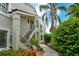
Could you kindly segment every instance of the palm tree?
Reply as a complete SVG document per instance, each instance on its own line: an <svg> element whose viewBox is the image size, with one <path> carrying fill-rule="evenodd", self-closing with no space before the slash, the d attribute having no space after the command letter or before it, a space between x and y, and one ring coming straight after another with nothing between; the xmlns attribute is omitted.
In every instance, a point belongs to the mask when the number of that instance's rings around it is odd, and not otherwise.
<svg viewBox="0 0 79 59"><path fill-rule="evenodd" d="M42 19L46 24L47 27L48 25L48 17L46 12L42 15Z"/></svg>
<svg viewBox="0 0 79 59"><path fill-rule="evenodd" d="M60 18L57 14L57 9L61 10L65 10L66 9L62 6L57 6L57 4L55 3L48 3L48 5L40 5L39 9L40 7L40 11L42 11L44 9L50 9L51 10L50 13L52 20L51 30L54 30L54 26L55 28L54 24L54 20L58 19L59 21L60 22L61 22Z"/></svg>

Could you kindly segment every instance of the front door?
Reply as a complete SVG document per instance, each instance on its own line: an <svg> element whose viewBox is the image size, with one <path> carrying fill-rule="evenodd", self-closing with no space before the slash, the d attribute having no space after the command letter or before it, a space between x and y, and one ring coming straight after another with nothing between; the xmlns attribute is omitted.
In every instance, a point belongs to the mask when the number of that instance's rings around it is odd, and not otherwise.
<svg viewBox="0 0 79 59"><path fill-rule="evenodd" d="M7 40L7 31L1 30L0 31L0 48L6 48L7 42L6 44Z"/></svg>

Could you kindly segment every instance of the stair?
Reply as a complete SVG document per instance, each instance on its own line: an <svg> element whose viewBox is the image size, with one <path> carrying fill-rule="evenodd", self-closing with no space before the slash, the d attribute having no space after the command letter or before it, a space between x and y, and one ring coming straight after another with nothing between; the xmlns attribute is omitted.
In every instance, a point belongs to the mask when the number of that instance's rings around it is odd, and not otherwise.
<svg viewBox="0 0 79 59"><path fill-rule="evenodd" d="M32 37L34 34L36 30L35 26L33 29L24 35L24 37L21 36L20 42L22 45L23 47L23 45L27 47L28 49L31 48L31 42L30 42Z"/></svg>
<svg viewBox="0 0 79 59"><path fill-rule="evenodd" d="M27 48L29 45L29 43L27 39L25 38L20 39L20 40Z"/></svg>

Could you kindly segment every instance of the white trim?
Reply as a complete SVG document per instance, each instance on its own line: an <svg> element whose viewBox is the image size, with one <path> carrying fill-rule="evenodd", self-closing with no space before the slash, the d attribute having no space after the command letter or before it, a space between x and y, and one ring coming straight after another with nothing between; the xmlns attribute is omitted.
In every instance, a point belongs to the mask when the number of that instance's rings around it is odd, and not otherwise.
<svg viewBox="0 0 79 59"><path fill-rule="evenodd" d="M15 13L24 15L28 16L39 17L37 15L33 15L28 13L19 11L12 12L15 14Z"/></svg>
<svg viewBox="0 0 79 59"><path fill-rule="evenodd" d="M8 48L0 48L0 51L4 50L8 50Z"/></svg>
<svg viewBox="0 0 79 59"><path fill-rule="evenodd" d="M8 11L11 12L12 11L11 8L11 3L8 3Z"/></svg>
<svg viewBox="0 0 79 59"><path fill-rule="evenodd" d="M0 10L0 14L4 16L9 17L9 15L4 13L1 11Z"/></svg>
<svg viewBox="0 0 79 59"><path fill-rule="evenodd" d="M9 29L2 27L0 27L0 30L4 30L8 31Z"/></svg>
<svg viewBox="0 0 79 59"><path fill-rule="evenodd" d="M0 48L0 51L5 50L5 48Z"/></svg>
<svg viewBox="0 0 79 59"><path fill-rule="evenodd" d="M4 49L2 50L9 49L10 43L10 30L6 28L2 27L0 27L0 30L4 30L7 31L7 41L6 48L1 48L0 49L0 50Z"/></svg>
<svg viewBox="0 0 79 59"><path fill-rule="evenodd" d="M7 42L6 49L9 49L10 45L10 30L8 30L7 33Z"/></svg>

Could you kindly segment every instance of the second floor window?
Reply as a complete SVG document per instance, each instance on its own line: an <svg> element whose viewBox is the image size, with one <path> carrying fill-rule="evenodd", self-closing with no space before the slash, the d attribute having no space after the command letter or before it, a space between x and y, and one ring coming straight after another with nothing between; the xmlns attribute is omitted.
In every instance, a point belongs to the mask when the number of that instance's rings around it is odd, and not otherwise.
<svg viewBox="0 0 79 59"><path fill-rule="evenodd" d="M8 3L0 3L0 11L7 14L8 8Z"/></svg>

